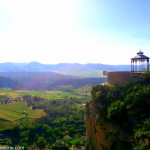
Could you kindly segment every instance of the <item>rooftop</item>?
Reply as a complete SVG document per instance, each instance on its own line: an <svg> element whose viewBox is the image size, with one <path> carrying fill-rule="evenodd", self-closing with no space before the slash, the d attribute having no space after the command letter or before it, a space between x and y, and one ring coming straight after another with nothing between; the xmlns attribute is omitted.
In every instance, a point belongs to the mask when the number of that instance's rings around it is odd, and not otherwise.
<svg viewBox="0 0 150 150"><path fill-rule="evenodd" d="M131 59L149 59L149 57L148 57L142 54L145 54L140 50L134 58Z"/></svg>

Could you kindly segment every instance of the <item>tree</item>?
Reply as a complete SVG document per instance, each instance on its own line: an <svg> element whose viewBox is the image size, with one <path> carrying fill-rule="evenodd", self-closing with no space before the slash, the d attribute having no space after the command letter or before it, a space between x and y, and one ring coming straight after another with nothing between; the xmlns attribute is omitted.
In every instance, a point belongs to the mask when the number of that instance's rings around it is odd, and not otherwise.
<svg viewBox="0 0 150 150"><path fill-rule="evenodd" d="M44 149L46 145L46 141L44 137L42 136L43 137L38 137L37 144L37 145L40 149Z"/></svg>
<svg viewBox="0 0 150 150"><path fill-rule="evenodd" d="M52 150L69 150L69 146L67 144L63 143L55 143L55 145L53 145Z"/></svg>
<svg viewBox="0 0 150 150"><path fill-rule="evenodd" d="M147 86L143 86L139 88L132 92L127 95L125 99L125 103L127 106L127 110L130 116L137 120L138 121L145 119L149 117L150 117L149 113L150 107L150 87Z"/></svg>
<svg viewBox="0 0 150 150"><path fill-rule="evenodd" d="M113 102L109 108L108 106L107 115L108 119L118 124L122 123L122 122L126 121L127 117L126 109L125 106L124 102L123 102L119 100L118 100L114 102Z"/></svg>
<svg viewBox="0 0 150 150"><path fill-rule="evenodd" d="M133 137L135 142L134 149L135 150L148 150L150 147L150 140L149 142L150 136L150 119L147 119L143 121L140 125L138 129L135 129Z"/></svg>

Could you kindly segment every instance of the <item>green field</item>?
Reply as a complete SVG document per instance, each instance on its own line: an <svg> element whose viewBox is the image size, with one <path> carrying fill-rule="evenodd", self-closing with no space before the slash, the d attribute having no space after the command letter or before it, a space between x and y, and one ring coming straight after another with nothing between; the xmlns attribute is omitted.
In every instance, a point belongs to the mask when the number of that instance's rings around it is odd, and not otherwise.
<svg viewBox="0 0 150 150"><path fill-rule="evenodd" d="M11 120L11 121L22 118L24 115L20 113L7 109L0 106L0 118L4 119L5 120Z"/></svg>
<svg viewBox="0 0 150 150"><path fill-rule="evenodd" d="M19 97L25 95L37 96L42 98L49 99L53 99L51 100L58 99L63 99L78 98L82 98L83 96L78 95L67 92L59 91L34 91L22 90L18 90L4 89L0 89L0 97L4 96L11 97ZM2 101L1 99L0 101Z"/></svg>
<svg viewBox="0 0 150 150"><path fill-rule="evenodd" d="M25 95L37 96L48 100L55 100L64 99L79 98L83 98L83 96L78 95L67 92L59 91L37 91L19 90L12 90L8 88L4 88L6 89L0 89L0 118L4 120L13 121L26 117L37 118L43 117L41 116L45 115L44 111L40 109L35 109L33 110L28 106L21 100L21 97ZM6 104L5 103L4 101L9 99L13 100L15 100L10 103ZM18 97L20 97L20 101L16 101L17 96Z"/></svg>
<svg viewBox="0 0 150 150"><path fill-rule="evenodd" d="M37 139L38 141L37 137L44 138L45 142L50 149L53 145L57 145L57 139L63 140L64 136L70 137L68 145L84 145L84 141L79 139L82 135L83 137L85 133L84 120L84 105L87 100L87 96L80 95L86 93L91 89L89 87L85 87L78 90L78 94L73 94L68 92L60 91L40 91L18 90L13 90L6 88L0 89L0 138L2 138L2 142L6 143L11 141L11 143L16 142L15 138L17 138L17 145L24 144L30 144L26 146L30 147L31 141L33 146ZM8 131L12 133L11 135L8 135ZM78 120L78 124L76 124L76 120ZM33 138L29 138L33 135Z"/></svg>
<svg viewBox="0 0 150 150"><path fill-rule="evenodd" d="M46 114L44 112L44 111L40 109L32 110L30 107L26 106L27 105L23 102L21 101L19 102L15 102L7 104L0 104L0 118L5 119L3 120L14 121L20 119L24 117L40 118L41 117Z"/></svg>

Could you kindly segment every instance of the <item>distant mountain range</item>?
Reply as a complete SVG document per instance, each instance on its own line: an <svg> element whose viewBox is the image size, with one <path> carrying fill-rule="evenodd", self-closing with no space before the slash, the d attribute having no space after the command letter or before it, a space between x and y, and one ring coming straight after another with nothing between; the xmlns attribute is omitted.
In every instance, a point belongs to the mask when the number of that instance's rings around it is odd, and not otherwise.
<svg viewBox="0 0 150 150"><path fill-rule="evenodd" d="M130 65L114 65L98 64L94 64L90 63L86 64L70 63L51 64L42 64L38 62L22 63L11 63L7 62L9 63L0 63L0 72L55 72L68 75L85 76L89 76L88 74L92 73L90 72L94 72L95 75L96 73L96 71L108 70L111 71L129 71L130 69ZM99 71L98 74L100 73Z"/></svg>
<svg viewBox="0 0 150 150"><path fill-rule="evenodd" d="M0 63L0 88L4 88L5 87L15 89L23 89L30 90L37 89L42 90L59 89L60 87L70 85L76 88L87 85L91 86L107 82L107 76L103 76L103 70L112 71L129 71L130 69L130 65L116 65L94 64L83 64L73 63L47 64L43 64L36 62L32 62L30 63Z"/></svg>

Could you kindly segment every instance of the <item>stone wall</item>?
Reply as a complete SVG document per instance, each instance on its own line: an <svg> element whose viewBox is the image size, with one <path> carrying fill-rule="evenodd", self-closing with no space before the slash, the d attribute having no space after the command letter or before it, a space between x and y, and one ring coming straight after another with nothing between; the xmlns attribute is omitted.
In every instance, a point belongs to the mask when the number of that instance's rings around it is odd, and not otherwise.
<svg viewBox="0 0 150 150"><path fill-rule="evenodd" d="M141 78L142 72L133 72L122 71L118 72L108 72L108 84L114 85L117 84L125 84L131 82L135 82L141 80Z"/></svg>

